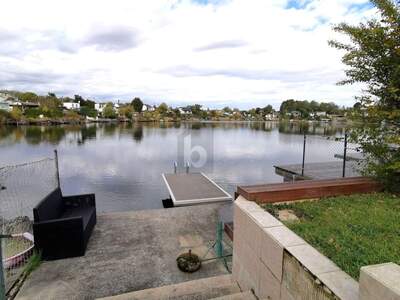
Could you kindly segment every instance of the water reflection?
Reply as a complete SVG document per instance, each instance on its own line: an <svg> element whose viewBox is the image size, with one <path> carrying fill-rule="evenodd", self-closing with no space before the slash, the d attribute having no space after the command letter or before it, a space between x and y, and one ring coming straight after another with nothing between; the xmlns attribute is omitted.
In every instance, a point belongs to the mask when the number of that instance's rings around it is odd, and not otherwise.
<svg viewBox="0 0 400 300"><path fill-rule="evenodd" d="M54 147L59 150L62 187L66 194L96 192L99 211L116 211L161 208L161 199L169 196L161 177L161 173L173 171L173 161L184 161L183 153L178 150L178 140L182 132L189 132L192 137L192 143L206 144L212 148L213 154L205 166L197 171L204 171L232 194L238 185L271 182L281 182L282 178L275 174L273 165L279 164L300 163L302 155L302 133L332 135L339 135L344 131L344 127L334 127L327 124L313 124L266 122L243 122L231 123L227 122L205 123L196 122L174 123L142 123L136 124L124 123L52 126L0 127L0 166L30 161L52 155ZM317 139L307 149L310 158L314 161L332 160L337 150L322 139Z"/></svg>

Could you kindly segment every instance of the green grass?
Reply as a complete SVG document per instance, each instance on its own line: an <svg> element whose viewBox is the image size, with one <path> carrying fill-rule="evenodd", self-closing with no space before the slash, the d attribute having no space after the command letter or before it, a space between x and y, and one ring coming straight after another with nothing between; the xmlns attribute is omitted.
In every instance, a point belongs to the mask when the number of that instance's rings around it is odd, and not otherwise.
<svg viewBox="0 0 400 300"><path fill-rule="evenodd" d="M291 204L279 205L265 205L265 209L276 215L279 209L290 209L299 217L300 221L284 222L288 227L337 264L343 270L357 280L359 276L359 270L362 266L390 262L400 264L400 197L385 193L370 194L346 196L327 198L316 201L299 202Z"/></svg>

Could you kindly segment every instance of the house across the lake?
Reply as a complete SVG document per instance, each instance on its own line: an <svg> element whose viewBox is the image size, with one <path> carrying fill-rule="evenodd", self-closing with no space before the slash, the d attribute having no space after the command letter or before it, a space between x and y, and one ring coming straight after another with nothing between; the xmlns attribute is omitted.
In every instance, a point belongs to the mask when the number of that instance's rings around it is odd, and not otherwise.
<svg viewBox="0 0 400 300"><path fill-rule="evenodd" d="M70 110L79 110L80 108L80 103L70 102L64 102L63 104L63 108Z"/></svg>
<svg viewBox="0 0 400 300"><path fill-rule="evenodd" d="M1 93L0 96L0 110L11 111L12 109L12 107L11 107L9 102L6 97L5 94Z"/></svg>

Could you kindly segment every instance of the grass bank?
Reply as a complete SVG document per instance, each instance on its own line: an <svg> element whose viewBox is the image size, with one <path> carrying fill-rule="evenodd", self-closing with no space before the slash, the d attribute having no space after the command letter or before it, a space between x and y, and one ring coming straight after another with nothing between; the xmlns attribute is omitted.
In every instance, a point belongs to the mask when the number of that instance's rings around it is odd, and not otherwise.
<svg viewBox="0 0 400 300"><path fill-rule="evenodd" d="M359 276L359 270L362 266L388 262L400 263L400 197L385 193L346 196L327 198L316 201L299 202L291 204L273 205L265 205L265 209L277 216L280 210L288 210L296 215L300 219L293 221L284 221L285 225L302 237L309 243L333 261L343 270L357 280Z"/></svg>

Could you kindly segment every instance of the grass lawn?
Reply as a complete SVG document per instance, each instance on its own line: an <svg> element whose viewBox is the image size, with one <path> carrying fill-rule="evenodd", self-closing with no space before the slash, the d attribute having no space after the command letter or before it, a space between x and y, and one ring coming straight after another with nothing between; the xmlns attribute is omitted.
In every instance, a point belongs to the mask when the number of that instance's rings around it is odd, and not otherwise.
<svg viewBox="0 0 400 300"><path fill-rule="evenodd" d="M291 210L300 219L297 221L284 221L285 225L295 232L313 246L333 261L343 270L357 280L359 276L359 270L362 266L390 262L400 264L400 197L385 193L370 194L346 196L327 198L316 201L299 202L290 204L272 205L264 205L265 209L277 216L279 211L283 209Z"/></svg>

